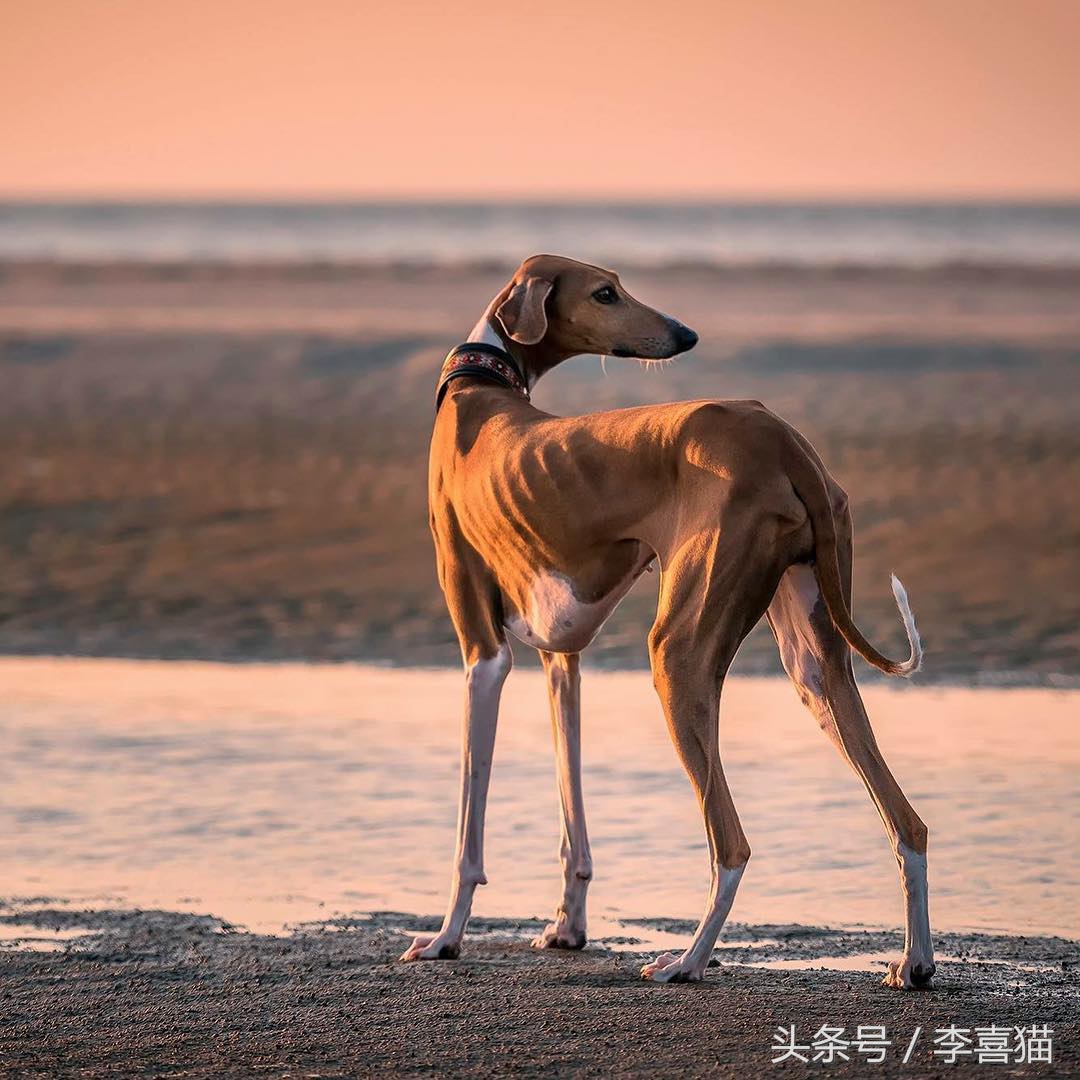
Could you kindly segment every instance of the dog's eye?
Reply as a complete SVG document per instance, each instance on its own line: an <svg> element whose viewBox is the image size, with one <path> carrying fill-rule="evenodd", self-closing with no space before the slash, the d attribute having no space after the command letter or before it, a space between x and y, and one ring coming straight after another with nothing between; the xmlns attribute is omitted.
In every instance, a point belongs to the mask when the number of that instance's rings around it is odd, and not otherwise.
<svg viewBox="0 0 1080 1080"><path fill-rule="evenodd" d="M604 286L592 293L593 299L602 304L609 305L614 303L618 300L618 295L613 287L609 286Z"/></svg>

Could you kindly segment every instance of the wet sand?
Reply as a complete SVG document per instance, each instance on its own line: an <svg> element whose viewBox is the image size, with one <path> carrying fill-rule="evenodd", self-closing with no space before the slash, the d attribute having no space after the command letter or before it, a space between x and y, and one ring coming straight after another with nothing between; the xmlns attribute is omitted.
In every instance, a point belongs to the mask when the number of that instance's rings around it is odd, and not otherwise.
<svg viewBox="0 0 1080 1080"><path fill-rule="evenodd" d="M458 653L435 579L425 508L426 452L434 382L442 355L464 335L508 271L501 266L147 265L0 265L0 652L183 658L372 660L456 665ZM1080 674L1080 626L1073 556L1080 519L1076 344L1080 337L1080 271L1013 267L741 269L676 266L623 274L631 290L697 327L703 344L663 373L612 361L605 378L595 359L576 359L539 384L538 406L563 413L682 398L756 396L807 432L852 498L857 540L855 613L866 632L886 649L903 647L887 577L894 569L906 582L928 647L925 680L1062 683ZM635 589L592 649L592 659L612 667L644 667L656 579ZM736 662L743 672L777 672L776 646L759 629Z"/></svg>
<svg viewBox="0 0 1080 1080"><path fill-rule="evenodd" d="M540 926L525 920L478 920L477 938L459 961L404 965L394 962L407 930L438 921L390 914L306 926L291 935L271 937L234 931L218 919L163 912L86 912L39 905L35 910L0 914L0 925L33 922L44 939L54 927L67 935L53 949L0 949L4 1018L0 1026L0 1059L4 1075L31 1077L179 1076L190 1077L505 1076L637 1076L650 1074L743 1077L767 1074L932 1077L972 1071L1007 1076L1075 1076L1080 1028L1080 943L1058 939L940 935L937 983L932 991L904 994L880 986L880 969L859 957L899 949L898 933L845 933L798 926L732 926L720 962L699 985L657 986L636 978L645 953L593 945L580 953L536 953L522 938ZM1049 1025L1055 1057L1051 1064L978 1066L971 1055L953 1068L934 1055L936 1033L951 1025L970 1029L991 1024L1010 1028ZM852 1048L849 1061L772 1064L777 1027L795 1025L799 1045L809 1044L822 1025L841 1026L850 1039L858 1025L883 1025L892 1043L882 1064L871 1064ZM817 970L816 965L843 966L844 961L870 970ZM902 1058L917 1035L908 1064Z"/></svg>

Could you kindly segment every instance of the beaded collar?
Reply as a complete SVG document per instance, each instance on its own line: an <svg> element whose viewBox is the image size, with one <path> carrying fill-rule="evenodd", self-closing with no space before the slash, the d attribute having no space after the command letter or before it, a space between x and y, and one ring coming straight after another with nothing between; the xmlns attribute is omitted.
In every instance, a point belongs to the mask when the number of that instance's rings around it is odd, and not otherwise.
<svg viewBox="0 0 1080 1080"><path fill-rule="evenodd" d="M514 360L504 349L486 343L469 342L457 346L449 352L442 366L436 392L436 412L441 404L449 383L454 379L467 376L478 376L501 384L517 392L529 401L528 385Z"/></svg>

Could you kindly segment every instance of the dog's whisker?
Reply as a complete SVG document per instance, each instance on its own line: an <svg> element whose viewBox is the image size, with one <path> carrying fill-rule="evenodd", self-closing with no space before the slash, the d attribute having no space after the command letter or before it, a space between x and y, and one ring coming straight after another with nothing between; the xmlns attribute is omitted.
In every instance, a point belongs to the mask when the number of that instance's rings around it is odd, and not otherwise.
<svg viewBox="0 0 1080 1080"><path fill-rule="evenodd" d="M664 370L674 362L674 358L638 358L639 364L647 370Z"/></svg>

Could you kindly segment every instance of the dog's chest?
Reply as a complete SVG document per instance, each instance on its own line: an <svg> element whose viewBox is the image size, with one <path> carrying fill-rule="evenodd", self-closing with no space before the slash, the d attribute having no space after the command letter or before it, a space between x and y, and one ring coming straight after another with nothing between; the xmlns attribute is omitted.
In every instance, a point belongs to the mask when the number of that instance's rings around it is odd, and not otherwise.
<svg viewBox="0 0 1080 1080"><path fill-rule="evenodd" d="M516 604L504 596L506 614L504 625L519 640L538 649L554 652L580 652L588 646L635 581L651 562L650 558L621 577L598 599L582 600L572 579L555 571L542 571L533 575Z"/></svg>

